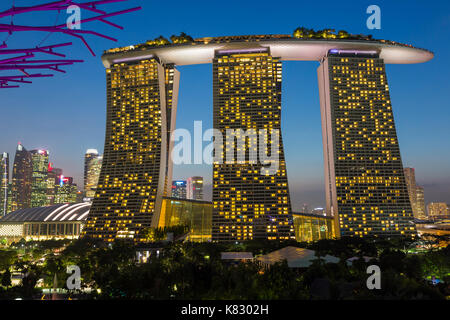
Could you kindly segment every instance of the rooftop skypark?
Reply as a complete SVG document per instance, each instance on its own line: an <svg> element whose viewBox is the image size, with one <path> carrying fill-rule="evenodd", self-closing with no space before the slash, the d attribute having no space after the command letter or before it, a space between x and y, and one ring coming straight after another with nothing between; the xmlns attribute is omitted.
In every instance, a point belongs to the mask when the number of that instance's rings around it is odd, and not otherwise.
<svg viewBox="0 0 450 320"><path fill-rule="evenodd" d="M193 45L202 44L217 43L215 44L249 41L280 40L306 40L347 41L360 41L393 45L398 46L402 46L414 48L412 45L400 43L395 41L380 39L374 39L372 35L356 34L352 34L344 30L337 31L333 29L314 30L303 27L298 27L293 31L292 35L286 34L264 35L251 35L233 36L211 37L204 37L195 39L183 32L178 35L173 35L168 39L161 35L153 40L148 40L144 43L106 50L105 49L104 54L110 54L128 51L144 50L166 46Z"/></svg>

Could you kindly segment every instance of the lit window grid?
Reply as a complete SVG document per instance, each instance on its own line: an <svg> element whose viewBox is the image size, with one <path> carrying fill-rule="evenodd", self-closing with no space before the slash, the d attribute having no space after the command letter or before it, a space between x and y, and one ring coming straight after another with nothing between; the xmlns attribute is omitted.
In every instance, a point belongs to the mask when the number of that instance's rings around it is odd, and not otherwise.
<svg viewBox="0 0 450 320"><path fill-rule="evenodd" d="M107 101L108 107L106 137L102 168L93 204L83 233L97 238L101 238L107 241L112 241L116 238L134 238L141 240L138 235L143 228L150 227L155 208L155 204L158 186L162 148L162 118L161 114L162 102L159 86L161 76L158 70L158 62L153 59L127 64L123 63L114 65L107 71L107 88L108 92Z"/></svg>
<svg viewBox="0 0 450 320"><path fill-rule="evenodd" d="M338 206L340 231L342 236L393 235L402 235L409 236L415 234L415 226L411 224L412 212L405 181L393 116L384 63L380 58L328 57L332 125L335 155L336 194Z"/></svg>
<svg viewBox="0 0 450 320"><path fill-rule="evenodd" d="M293 237L293 228L290 216L290 202L282 140L281 136L279 148L280 154L279 170L275 176L264 176L260 174L261 164L213 164L213 240L224 241L249 240L256 238L277 239L289 239ZM277 58L273 58L266 52L256 54L240 54L216 57L213 62L214 92L214 128L218 129L225 135L227 129L241 129L245 130L276 129L280 130L281 108L281 63ZM223 146L216 146L216 152L224 153L227 144L225 140ZM248 145L245 150L248 158Z"/></svg>

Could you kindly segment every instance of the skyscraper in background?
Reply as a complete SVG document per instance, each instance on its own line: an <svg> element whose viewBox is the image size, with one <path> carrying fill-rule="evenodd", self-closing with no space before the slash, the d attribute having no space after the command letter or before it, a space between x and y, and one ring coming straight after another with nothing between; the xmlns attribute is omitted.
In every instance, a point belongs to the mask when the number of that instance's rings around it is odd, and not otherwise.
<svg viewBox="0 0 450 320"><path fill-rule="evenodd" d="M36 207L47 206L49 203L47 195L47 185L49 160L49 156L48 151L40 149L38 150L33 150L30 152L32 156L32 167L33 169L32 174L31 197L31 207Z"/></svg>
<svg viewBox="0 0 450 320"><path fill-rule="evenodd" d="M48 205L53 205L54 203L55 194L56 188L58 182L58 178L55 171L53 169L53 164L49 163L48 167L47 186L47 201Z"/></svg>
<svg viewBox="0 0 450 320"><path fill-rule="evenodd" d="M424 188L420 186L417 186L416 189L416 200L417 218L420 219L425 219L427 215L426 212L425 203L424 192Z"/></svg>
<svg viewBox="0 0 450 320"><path fill-rule="evenodd" d="M186 188L187 184L185 180L173 180L172 183L171 197L182 199L186 199L187 194L187 190Z"/></svg>
<svg viewBox="0 0 450 320"><path fill-rule="evenodd" d="M433 218L441 216L448 216L450 213L449 207L446 203L440 202L432 202L427 205L428 215L429 218Z"/></svg>
<svg viewBox="0 0 450 320"><path fill-rule="evenodd" d="M417 192L416 188L417 188L416 184L415 173L415 169L406 167L404 169L405 180L407 188L413 214L416 219L417 217L417 205L416 207L417 201Z"/></svg>
<svg viewBox="0 0 450 320"><path fill-rule="evenodd" d="M417 185L416 181L415 172L415 168L404 168L404 174L409 196L414 217L417 219L424 219L426 216L425 210L424 189Z"/></svg>
<svg viewBox="0 0 450 320"><path fill-rule="evenodd" d="M71 177L66 177L62 175L61 174L58 178L59 182L56 187L54 203L56 204L71 203L75 203L77 202L78 190L77 185L73 183L73 178Z"/></svg>
<svg viewBox="0 0 450 320"><path fill-rule="evenodd" d="M25 149L21 143L19 143L16 150L14 161L12 177L12 185L11 192L12 198L11 211L19 210L20 209L29 208L31 204L31 194L32 174L33 170L32 159L31 153Z"/></svg>
<svg viewBox="0 0 450 320"><path fill-rule="evenodd" d="M9 157L8 153L4 152L1 157L0 170L1 177L0 182L1 183L0 188L0 215L4 215L9 212L8 211L8 202L9 180Z"/></svg>
<svg viewBox="0 0 450 320"><path fill-rule="evenodd" d="M304 203L302 206L301 212L304 213L310 213L309 206L308 204Z"/></svg>
<svg viewBox="0 0 450 320"><path fill-rule="evenodd" d="M97 149L88 149L85 154L84 171L84 187L85 197L92 200L94 198L101 170L103 157L99 155Z"/></svg>
<svg viewBox="0 0 450 320"><path fill-rule="evenodd" d="M257 132L266 129L268 133L259 144L257 138L250 138L253 145L268 145L272 129L279 131L278 148L278 170L274 175L267 174L261 161L254 162L249 160L250 144L245 137L236 137L244 140L244 152L246 159L241 163L226 163L225 154L238 151L232 144L215 142L216 159L222 158L223 162L213 161L213 194L212 241L239 241L257 239L280 240L290 239L294 237L285 159L281 131L281 98L282 66L280 59L271 56L268 48L242 49L217 51L213 61L213 125L225 138L227 129L245 130L253 129Z"/></svg>
<svg viewBox="0 0 450 320"><path fill-rule="evenodd" d="M335 226L341 236L416 236L415 226L412 222L413 216L402 164L391 104L384 62L375 51L341 50L330 50L321 62L318 72L323 134L327 212L331 212L335 218Z"/></svg>
<svg viewBox="0 0 450 320"><path fill-rule="evenodd" d="M186 192L187 199L204 201L203 200L203 177L199 176L195 176L193 177L189 177L187 180L187 194Z"/></svg>

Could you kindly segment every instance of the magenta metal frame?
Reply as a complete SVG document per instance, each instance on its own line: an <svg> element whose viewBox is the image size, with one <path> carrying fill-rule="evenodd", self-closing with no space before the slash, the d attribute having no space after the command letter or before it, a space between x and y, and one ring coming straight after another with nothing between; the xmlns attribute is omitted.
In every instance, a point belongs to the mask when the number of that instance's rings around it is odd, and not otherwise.
<svg viewBox="0 0 450 320"><path fill-rule="evenodd" d="M94 57L96 55L89 45L85 38L86 35L93 35L113 41L118 41L114 38L91 30L73 29L69 29L66 24L49 26L16 25L13 21L14 16L27 13L35 13L45 11L66 11L68 7L74 5L83 10L88 11L95 15L85 19L82 19L77 23L81 24L94 21L99 21L122 30L123 27L105 19L115 16L139 10L142 8L138 7L107 13L106 11L98 9L97 6L118 2L123 2L128 0L100 0L85 2L81 2L69 0L62 0L33 6L25 7L12 7L6 11L0 12L0 22L2 18L10 17L10 24L0 23L0 33L5 33L9 36L16 32L31 31L40 31L50 33L57 33L79 38ZM84 60L70 59L33 59L39 54L50 55L65 58L65 54L55 52L54 49L72 45L72 42L43 46L30 47L22 49L9 49L5 40L0 43L0 55L5 55L5 59L0 59L0 88L18 88L20 83L31 83L31 78L50 77L54 75L50 71L65 72L60 67L82 62ZM10 71L19 71L21 73L10 75L1 75ZM46 71L46 73L41 73L38 71Z"/></svg>

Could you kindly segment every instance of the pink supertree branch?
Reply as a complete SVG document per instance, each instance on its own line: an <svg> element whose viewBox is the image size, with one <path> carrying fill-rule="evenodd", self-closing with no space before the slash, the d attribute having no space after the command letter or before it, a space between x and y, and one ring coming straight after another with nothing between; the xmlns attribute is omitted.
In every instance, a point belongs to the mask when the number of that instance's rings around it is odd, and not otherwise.
<svg viewBox="0 0 450 320"><path fill-rule="evenodd" d="M142 8L140 7L111 12L107 12L98 8L98 6L114 3L128 1L126 0L100 0L84 2L80 2L72 0L62 0L26 7L13 7L0 13L0 18L11 17L10 23L0 23L0 33L6 33L10 35L15 32L38 31L52 34L57 33L79 38L94 57L96 55L84 37L90 35L107 39L113 41L117 41L117 39L101 33L91 30L84 30L73 28L69 28L66 24L62 24L53 26L17 25L13 23L13 17L21 14L42 12L47 11L49 12L54 11L60 12L65 11L71 6L78 6L79 8L94 14L94 16L77 21L72 25L84 24L89 22L98 21L119 29L123 29L123 27L106 19L116 16L139 10ZM12 55L4 59L0 59L0 72L13 70L20 71L24 75L4 76L0 76L0 88L5 88L18 87L13 85L9 86L7 82L26 83L32 82L24 79L31 78L52 76L52 74L29 74L26 70L45 69L60 72L66 72L58 67L84 61L82 60L69 59L55 60L31 60L37 54L48 54L63 57L66 55L54 51L55 48L67 46L73 44L70 42L46 46L39 46L34 48L14 49L5 49L8 45L4 42L0 44L0 54L7 55Z"/></svg>

